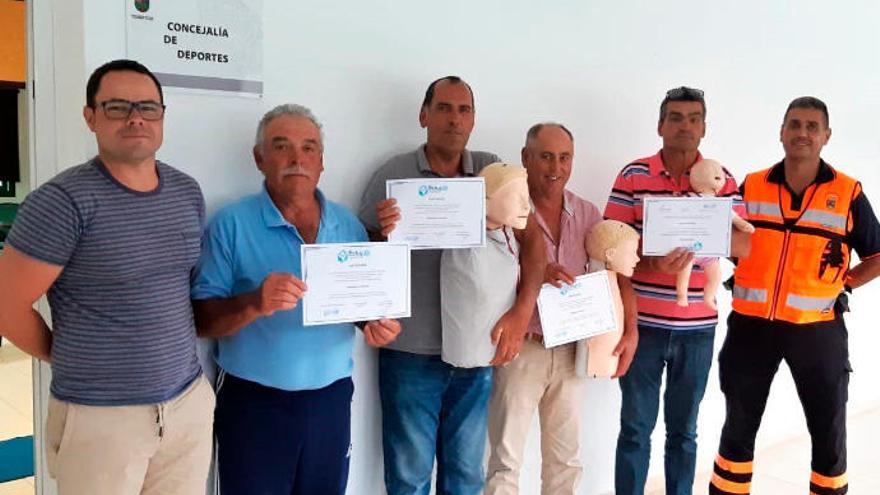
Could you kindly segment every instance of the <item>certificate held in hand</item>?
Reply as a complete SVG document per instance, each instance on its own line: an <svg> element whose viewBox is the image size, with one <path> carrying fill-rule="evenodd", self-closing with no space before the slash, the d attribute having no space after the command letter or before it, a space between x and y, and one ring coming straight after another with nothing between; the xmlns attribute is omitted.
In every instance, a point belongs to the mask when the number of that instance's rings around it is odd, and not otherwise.
<svg viewBox="0 0 880 495"><path fill-rule="evenodd" d="M305 326L374 320L382 318L401 318L410 316L410 257L409 246L405 244L379 242L375 243L330 244L307 244L301 246L302 279L308 287L302 300L303 308L303 322Z"/></svg>
<svg viewBox="0 0 880 495"><path fill-rule="evenodd" d="M733 214L731 198L700 197L681 197L677 198L659 197L645 197L643 203L642 254L646 256L664 256L676 248L687 248L698 256L709 257L728 257L730 253L731 229Z"/></svg>
<svg viewBox="0 0 880 495"><path fill-rule="evenodd" d="M607 272L603 271L583 275L576 277L573 284L558 288L546 283L542 287L537 300L545 347L549 348L594 336L618 330L618 324L614 301Z"/></svg>
<svg viewBox="0 0 880 495"><path fill-rule="evenodd" d="M397 199L397 205L401 213L401 218L389 236L389 241L408 243L412 249L445 249L486 247L485 202L485 184L483 178L452 178L450 179L415 179L387 180L386 185L386 197Z"/></svg>

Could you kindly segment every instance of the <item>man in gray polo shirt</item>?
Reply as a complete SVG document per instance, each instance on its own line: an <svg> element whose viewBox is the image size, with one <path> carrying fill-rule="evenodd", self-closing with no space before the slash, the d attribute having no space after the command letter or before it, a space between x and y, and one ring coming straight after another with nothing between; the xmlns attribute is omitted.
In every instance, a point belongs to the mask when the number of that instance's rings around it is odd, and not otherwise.
<svg viewBox="0 0 880 495"><path fill-rule="evenodd" d="M486 414L492 379L492 367L456 368L441 361L440 268L441 250L420 250L412 252L412 318L400 320L403 328L397 340L379 351L379 380L383 419L383 443L386 489L389 495L429 493L435 454L437 461L437 493L481 494L484 481L483 458L485 450ZM399 219L400 213L393 199L385 199L385 182L390 179L474 176L487 165L501 160L494 154L467 150L466 145L474 125L474 100L470 86L456 76L448 76L432 82L426 92L419 117L420 125L427 130L427 142L416 150L393 157L374 174L363 195L359 215L373 240L384 240ZM493 333L499 336L494 365L506 364L519 353L544 274L545 259L544 242L531 216L527 228L515 233L522 246L520 263L523 268L516 304L498 322Z"/></svg>
<svg viewBox="0 0 880 495"><path fill-rule="evenodd" d="M53 373L47 423L46 453L49 473L57 480L60 495L70 494L204 494L211 454L213 391L203 376L196 354L196 336L189 296L190 273L198 259L205 206L200 188L192 178L154 158L163 138L164 105L160 84L147 68L131 60L116 60L97 68L88 81L84 118L97 140L99 156L61 173L31 193L23 203L0 260L0 332L27 353L51 363ZM47 294L52 316L53 330L31 306Z"/></svg>

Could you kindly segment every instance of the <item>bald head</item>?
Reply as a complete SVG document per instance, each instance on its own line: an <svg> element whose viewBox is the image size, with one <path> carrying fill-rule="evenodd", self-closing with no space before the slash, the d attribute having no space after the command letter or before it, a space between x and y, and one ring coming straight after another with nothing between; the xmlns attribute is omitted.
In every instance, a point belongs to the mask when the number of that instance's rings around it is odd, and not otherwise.
<svg viewBox="0 0 880 495"><path fill-rule="evenodd" d="M527 133L525 146L528 147L537 139L542 130L546 129L551 133L553 128L565 133L573 146L573 135L563 124L554 122L543 122L534 125L529 129Z"/></svg>

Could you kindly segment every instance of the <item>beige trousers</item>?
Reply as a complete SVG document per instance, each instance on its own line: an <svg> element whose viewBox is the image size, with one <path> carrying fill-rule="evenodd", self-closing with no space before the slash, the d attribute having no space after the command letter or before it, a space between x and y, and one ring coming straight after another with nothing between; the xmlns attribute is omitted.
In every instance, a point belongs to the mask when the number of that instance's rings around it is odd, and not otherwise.
<svg viewBox="0 0 880 495"><path fill-rule="evenodd" d="M165 403L139 406L88 406L64 402L51 397L48 407L46 449L48 472L57 482L59 495L204 495L211 458L213 417L215 399L213 390L205 377L200 375L183 393Z"/></svg>
<svg viewBox="0 0 880 495"><path fill-rule="evenodd" d="M542 463L542 494L563 495L574 494L582 474L582 466L579 459L579 446L581 405L585 399L586 379L575 374L575 344L569 344L546 350L542 344L526 339L517 358L505 366L496 368L493 377L493 388L489 406L488 430L490 451L485 495L514 495L519 493L519 481L524 447L534 414L537 408L540 423Z"/></svg>

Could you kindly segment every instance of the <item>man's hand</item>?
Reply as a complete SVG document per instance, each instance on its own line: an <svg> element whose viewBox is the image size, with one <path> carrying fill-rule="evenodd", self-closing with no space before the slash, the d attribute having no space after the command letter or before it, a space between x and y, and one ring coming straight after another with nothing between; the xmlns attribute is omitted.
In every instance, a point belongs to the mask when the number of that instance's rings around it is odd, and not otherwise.
<svg viewBox="0 0 880 495"><path fill-rule="evenodd" d="M545 277L544 282L552 285L560 289L564 283L570 285L574 283L574 277L569 274L562 265L555 263L547 263L545 270Z"/></svg>
<svg viewBox="0 0 880 495"><path fill-rule="evenodd" d="M626 374L631 364L638 345L638 331L624 332L612 355L619 357L618 366L616 371L612 378L619 378Z"/></svg>
<svg viewBox="0 0 880 495"><path fill-rule="evenodd" d="M492 330L491 335L492 344L497 344L496 353L489 365L496 366L506 364L514 359L519 353L523 343L529 321L523 315L516 312L513 307L498 319Z"/></svg>
<svg viewBox="0 0 880 495"><path fill-rule="evenodd" d="M390 198L380 201L376 205L376 210L381 229L381 235L387 238L387 237L394 229L401 218L400 210L397 206L397 201L393 198Z"/></svg>
<svg viewBox="0 0 880 495"><path fill-rule="evenodd" d="M306 285L303 281L291 274L275 272L268 275L262 283L258 292L257 310L263 316L270 316L277 311L289 310L295 308L307 289Z"/></svg>
<svg viewBox="0 0 880 495"><path fill-rule="evenodd" d="M400 323L394 319L380 319L367 322L363 329L363 333L365 338L366 343L372 347L382 347L390 343L396 339L401 330Z"/></svg>
<svg viewBox="0 0 880 495"><path fill-rule="evenodd" d="M694 258L694 253L685 248L676 248L663 257L657 257L652 259L653 270L669 274L675 274L683 270L689 264L693 262Z"/></svg>

